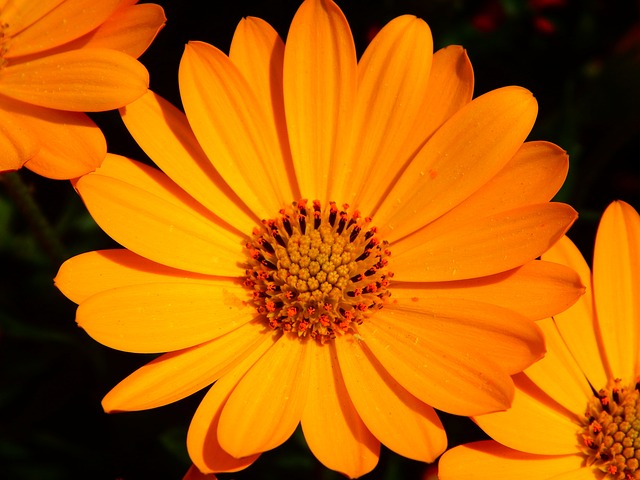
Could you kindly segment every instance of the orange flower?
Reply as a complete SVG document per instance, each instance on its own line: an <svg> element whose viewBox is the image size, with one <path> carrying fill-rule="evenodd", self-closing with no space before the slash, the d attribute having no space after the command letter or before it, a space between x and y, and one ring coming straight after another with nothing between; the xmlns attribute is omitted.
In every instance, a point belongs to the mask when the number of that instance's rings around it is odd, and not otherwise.
<svg viewBox="0 0 640 480"><path fill-rule="evenodd" d="M212 474L204 474L193 465L192 464L186 473L182 480L217 480L216 476Z"/></svg>
<svg viewBox="0 0 640 480"><path fill-rule="evenodd" d="M77 181L76 187L100 227L127 249L86 253L65 262L55 281L78 306L77 321L96 341L127 352L168 352L122 381L102 400L106 412L147 409L174 402L213 383L192 420L187 441L191 459L202 472L234 471L250 465L260 453L282 444L300 424L311 451L328 467L355 478L375 468L381 442L403 456L431 463L446 447L446 435L433 407L464 416L508 408L514 391L511 376L544 355L543 335L533 321L566 309L584 290L576 273L563 266L534 260L561 237L577 216L569 206L549 202L565 178L568 158L560 148L545 142L523 143L536 117L536 102L528 91L515 87L496 90L472 101L473 73L463 49L451 46L433 55L430 29L414 16L400 16L383 28L357 63L351 32L341 10L329 0L306 0L297 12L285 45L266 22L252 17L240 22L228 56L208 44L193 42L187 46L178 72L185 115L151 92L122 111L127 128L162 171L110 154L101 168Z"/></svg>
<svg viewBox="0 0 640 480"><path fill-rule="evenodd" d="M457 447L444 454L440 462L439 475L442 480L469 478L498 480L503 479L616 479L623 480L640 478L640 436L640 383L640 295L640 215L625 202L613 202L603 214L596 238L592 277L586 263L575 246L565 237L542 258L573 267L590 287L582 298L566 312L540 322L546 336L547 354L544 359L514 377L516 390L512 408L508 411L475 417L475 421L496 441L485 441Z"/></svg>
<svg viewBox="0 0 640 480"><path fill-rule="evenodd" d="M154 4L135 5L136 0L0 0L0 152L0 172L16 170L24 166L41 175L56 179L73 178L94 170L99 166L106 154L106 142L100 130L83 112L103 111L121 107L140 97L148 89L148 72L135 58L144 52L166 20L162 8Z"/></svg>

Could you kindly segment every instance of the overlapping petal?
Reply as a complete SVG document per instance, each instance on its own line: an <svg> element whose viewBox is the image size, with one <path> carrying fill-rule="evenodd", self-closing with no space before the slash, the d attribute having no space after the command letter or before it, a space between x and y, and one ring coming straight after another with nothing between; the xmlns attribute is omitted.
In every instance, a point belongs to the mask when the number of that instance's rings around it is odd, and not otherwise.
<svg viewBox="0 0 640 480"><path fill-rule="evenodd" d="M30 131L27 124L18 117L9 112L0 109L0 148L3 153L0 159L0 172L11 171L21 168L26 161L36 155L40 147L39 143L36 138Z"/></svg>
<svg viewBox="0 0 640 480"><path fill-rule="evenodd" d="M106 412L128 411L142 410L159 407L182 399L211 384L238 364L250 353L257 349L260 344L264 342L263 325L255 321L243 325L222 336L187 349L164 354L140 368L116 385L102 400L102 406Z"/></svg>
<svg viewBox="0 0 640 480"><path fill-rule="evenodd" d="M446 231L436 227L432 233L428 227L416 234L405 238L394 244L394 270L400 280L420 282L458 280L482 277L515 268L536 258L550 248L568 229L577 217L577 213L568 205L557 203L543 203L524 206L489 216L471 220Z"/></svg>
<svg viewBox="0 0 640 480"><path fill-rule="evenodd" d="M270 348L274 345L276 337L272 335L263 335L261 344L229 372L214 384L203 399L195 413L188 430L187 439L187 446L190 458L200 471L205 473L218 472L231 472L243 469L250 465L258 458L259 454L252 455L242 458L234 457L220 447L218 429L220 415L229 396L239 381L251 366Z"/></svg>
<svg viewBox="0 0 640 480"><path fill-rule="evenodd" d="M4 56L8 59L44 51L75 39L93 30L106 20L118 7L120 0L102 0L98 2L91 0L76 0L54 1L45 0L41 2L31 2L19 1L9 2L9 8L3 12L3 19L9 26L4 33L12 37L11 46ZM40 8L34 8L28 3L41 3Z"/></svg>
<svg viewBox="0 0 640 480"><path fill-rule="evenodd" d="M73 257L63 264L54 280L57 287L69 298L76 303L80 304L93 295L108 290L124 286L160 283L193 283L204 284L219 281L217 277L189 272L165 266L142 257L126 249L115 249L89 252ZM100 275L92 274L100 271Z"/></svg>
<svg viewBox="0 0 640 480"><path fill-rule="evenodd" d="M53 110L3 98L0 102L0 110L11 118L11 122L18 122L23 128L11 123L7 133L14 136L24 128L24 134L38 143L39 148L32 155L24 152L14 157L10 149L6 150L8 158L23 158L27 160L26 167L35 172L48 178L59 179L75 178L94 170L99 166L106 154L106 141L101 131L89 117L81 113Z"/></svg>
<svg viewBox="0 0 640 480"><path fill-rule="evenodd" d="M530 92L519 87L506 87L492 91L477 98L460 110L438 129L399 178L393 182L388 190L379 192L379 199L373 215L385 238L392 242L416 231L457 205L497 174L519 149L532 128L537 112L537 104Z"/></svg>
<svg viewBox="0 0 640 480"><path fill-rule="evenodd" d="M225 54L210 45L199 42L190 42L186 48L180 64L179 76L181 96L190 125L202 148L223 178L250 209L260 218L268 218L292 201L292 191L284 162L278 154L278 140L273 120L261 107L262 103L257 100L254 93L240 72Z"/></svg>
<svg viewBox="0 0 640 480"><path fill-rule="evenodd" d="M240 232L249 232L259 220L242 202L235 191L230 188L213 166L195 137L184 114L161 97L150 91L142 97L121 110L121 116L128 130L147 155L174 181L209 210L215 213Z"/></svg>
<svg viewBox="0 0 640 480"><path fill-rule="evenodd" d="M386 446L397 453L406 457L426 462L432 462L446 449L447 441L444 429L433 408L414 397L386 372L367 348L364 343L352 337L338 337L336 341L336 349L340 367L349 396L362 420L370 432Z"/></svg>
<svg viewBox="0 0 640 480"><path fill-rule="evenodd" d="M247 17L241 21L236 29L230 48L229 57L242 73L254 92L258 101L264 104L263 109L272 116L277 133L280 155L283 160L289 182L294 198L301 198L292 160L284 108L283 73L284 51L284 43L275 30L266 22L260 19L252 17Z"/></svg>
<svg viewBox="0 0 640 480"><path fill-rule="evenodd" d="M545 260L568 266L577 272L586 288L585 294L570 308L554 315L555 324L576 361L592 385L598 388L607 384L607 379L613 377L605 358L597 337L593 303L591 275L590 269L579 250L568 237L564 236L550 249L541 257Z"/></svg>
<svg viewBox="0 0 640 480"><path fill-rule="evenodd" d="M555 322L551 319L546 319L537 323L545 334L545 340L547 347L547 352L544 358L527 368L525 373L533 382L556 402L577 416L583 415L585 406L585 400L593 394L593 390L584 374L575 360L556 327Z"/></svg>
<svg viewBox="0 0 640 480"><path fill-rule="evenodd" d="M463 47L453 45L442 48L433 54L432 64L426 94L415 122L403 146L404 152L400 157L408 159L413 157L433 134L436 130L458 111L472 100L474 85L474 75L471 63Z"/></svg>
<svg viewBox="0 0 640 480"><path fill-rule="evenodd" d="M438 409L460 415L470 415L506 409L510 404L513 396L513 384L508 373L492 359L475 351L459 355L459 346L442 334L434 335L425 328L430 314L391 308L391 306L378 312L359 327L361 337L378 361L405 389L424 402ZM481 331L483 325L477 325Z"/></svg>
<svg viewBox="0 0 640 480"><path fill-rule="evenodd" d="M0 84L0 93L16 100L48 108L72 111L100 111L118 108L138 98L146 92L149 82L148 72L138 61L119 51L101 48L70 51L34 59L27 62L10 65L3 69Z"/></svg>
<svg viewBox="0 0 640 480"><path fill-rule="evenodd" d="M66 44L62 47L66 50L77 48L108 48L122 52L134 58L138 58L149 46L166 21L163 9L159 5L147 3L138 5L130 5L126 2L121 2L121 7L97 28L86 35Z"/></svg>
<svg viewBox="0 0 640 480"><path fill-rule="evenodd" d="M365 426L353 404L344 383L335 348L328 344L325 348L312 348L310 354L310 370L309 391L301 419L302 429L308 446L319 461L329 468L342 473L350 478L356 478L370 472L378 462L380 443Z"/></svg>
<svg viewBox="0 0 640 480"><path fill-rule="evenodd" d="M36 2L24 1L12 1L4 0L2 6L3 18L11 20L10 25L5 26L5 35L15 35L21 32L42 18L61 4L65 0L44 0Z"/></svg>
<svg viewBox="0 0 640 480"><path fill-rule="evenodd" d="M249 370L239 382L227 400L219 420L218 433L221 447L237 459L275 448L289 438L300 421L306 400L309 384L309 358L315 345L309 345L309 348L300 348L299 340L295 335L284 334Z"/></svg>
<svg viewBox="0 0 640 480"><path fill-rule="evenodd" d="M530 204L537 204L550 201L562 186L568 171L568 155L559 147L548 142L533 141L524 143L502 170L486 184L445 215L429 225L429 231L447 231L479 217L488 217L497 213L518 208Z"/></svg>
<svg viewBox="0 0 640 480"><path fill-rule="evenodd" d="M368 189L369 196L359 192L355 203L363 208L375 205L388 193L389 180L394 178L401 172L437 129L470 101L473 94L473 70L468 56L462 47L450 46L441 49L433 54L426 92L422 96L422 102L412 125L407 128L407 138L399 145L386 145L397 150L394 160L385 158L384 164L368 170L364 170L360 167L350 179L362 177L368 180L361 186ZM404 68L420 69L420 66L409 63ZM414 104L405 105L402 107L413 112ZM369 183L381 186L377 189L368 188ZM389 167L394 174L389 176Z"/></svg>
<svg viewBox="0 0 640 480"><path fill-rule="evenodd" d="M502 444L514 449L524 452L542 455L560 455L577 453L579 426L577 422L577 415L563 408L522 374L518 374L513 378L517 386L511 407L504 411L474 417L475 422L494 439Z"/></svg>
<svg viewBox="0 0 640 480"><path fill-rule="evenodd" d="M510 310L486 303L460 299L454 300L441 299L436 301L428 296L409 298L394 294L393 304L388 307L396 317L393 324L411 331L421 337L430 337L444 345L454 346L466 353L482 355L496 362L504 370L512 374L520 371L540 358L545 352L543 335L537 324L521 316ZM492 347L487 349L484 342Z"/></svg>
<svg viewBox="0 0 640 480"><path fill-rule="evenodd" d="M580 298L585 288L575 271L565 266L550 262L535 260L514 269L504 272L472 279L440 282L402 282L397 274L394 278L393 289L399 297L410 298L428 298L435 303L442 299L479 301L509 309L533 320L543 319L567 308Z"/></svg>
<svg viewBox="0 0 640 480"><path fill-rule="evenodd" d="M171 180L159 171L122 157L110 154L97 172L84 176L76 183L76 187L94 219L110 236L127 248L147 258L172 267L205 274L235 276L241 272L239 264L242 240L239 235L230 231L214 216L173 184Z"/></svg>
<svg viewBox="0 0 640 480"><path fill-rule="evenodd" d="M438 473L441 480L454 480L462 478L471 478L483 480L538 480L542 479L565 480L594 480L592 469L583 466L584 459L580 454L566 455L534 455L513 450L491 441L483 441L457 447L446 453L440 461Z"/></svg>
<svg viewBox="0 0 640 480"><path fill-rule="evenodd" d="M618 201L611 204L603 214L596 237L593 266L594 303L600 335L608 362L614 375L627 383L635 380L640 370L639 350L640 334L640 257L640 218L633 208L626 203Z"/></svg>
<svg viewBox="0 0 640 480"><path fill-rule="evenodd" d="M368 212L380 193L408 159L399 156L420 112L420 108L426 95L432 60L432 39L430 29L424 21L408 14L392 20L378 34L367 48L358 64L358 85L350 144L344 159L336 164L335 182L331 182L329 198L334 199L339 198L350 204L354 200L352 196L357 195L354 204ZM376 164L374 169L365 167Z"/></svg>
<svg viewBox="0 0 640 480"><path fill-rule="evenodd" d="M76 321L93 338L103 344L116 349L139 353L151 353L168 352L190 347L225 334L252 320L256 315L254 309L247 305L245 289L236 282L219 280L206 284L182 283L171 283L135 285L111 289L92 296L78 307Z"/></svg>

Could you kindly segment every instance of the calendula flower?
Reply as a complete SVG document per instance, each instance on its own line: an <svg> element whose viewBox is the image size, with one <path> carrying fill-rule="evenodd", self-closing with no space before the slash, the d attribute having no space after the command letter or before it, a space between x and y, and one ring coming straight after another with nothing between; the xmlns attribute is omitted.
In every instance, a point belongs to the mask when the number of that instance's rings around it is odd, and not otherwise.
<svg viewBox="0 0 640 480"><path fill-rule="evenodd" d="M16 170L24 166L41 175L56 179L74 178L94 170L106 156L106 142L99 128L83 113L109 110L121 107L140 97L147 91L149 79L145 67L135 59L143 53L165 22L163 8L154 4L136 5L136 0L5 0L0 2L0 152L0 172Z"/></svg>
<svg viewBox="0 0 640 480"><path fill-rule="evenodd" d="M640 216L629 204L619 201L611 204L603 214L596 238L592 274L577 248L565 237L542 258L573 267L589 287L585 295L573 306L565 312L540 322L545 333L548 351L544 359L514 377L516 389L511 410L475 417L476 422L496 441L484 441L454 448L443 456L440 462L439 475L442 480L465 478L495 479L593 479L628 480L640 478L640 295Z"/></svg>
<svg viewBox="0 0 640 480"><path fill-rule="evenodd" d="M381 442L403 456L431 463L446 447L446 435L433 407L464 416L508 408L514 392L511 377L544 354L543 336L533 321L565 309L583 292L578 275L566 267L535 259L560 238L577 216L570 206L549 202L567 175L567 155L547 142L524 142L536 117L536 103L529 91L516 87L495 90L472 101L473 74L464 50L453 46L433 54L430 29L413 15L396 18L383 28L357 63L350 27L339 8L329 0L306 0L295 15L285 45L268 23L252 17L240 21L228 56L207 43L188 43L178 73L186 115L151 92L122 110L123 120L136 140L163 171L111 154L97 171L81 178L75 185L95 220L126 249L86 253L65 262L56 279L57 286L79 306L76 320L96 341L128 352L167 352L122 381L102 401L106 412L147 409L173 402L213 383L191 422L187 443L192 462L204 473L239 470L251 464L262 452L280 446L300 424L312 453L328 467L355 478L375 468Z"/></svg>

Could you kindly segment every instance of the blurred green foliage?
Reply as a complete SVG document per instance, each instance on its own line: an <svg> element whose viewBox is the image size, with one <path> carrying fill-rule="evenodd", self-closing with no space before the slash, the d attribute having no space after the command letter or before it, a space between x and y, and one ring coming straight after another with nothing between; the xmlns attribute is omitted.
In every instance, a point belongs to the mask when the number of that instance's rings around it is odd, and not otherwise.
<svg viewBox="0 0 640 480"><path fill-rule="evenodd" d="M180 479L190 465L184 443L189 422L203 392L168 407L145 412L105 415L100 406L101 397L116 383L151 358L109 350L89 338L74 322L75 306L59 293L52 283L61 260L81 252L115 246L88 215L69 182L50 181L22 171L17 175L49 225L52 245L37 236L24 206L12 196L13 188L5 177L0 182L0 478L14 480L124 479ZM518 84L533 91L540 105L539 119L530 138L548 140L560 145L570 153L571 171L559 198L576 207L581 217L569 234L590 260L595 230L600 213L610 201L620 198L640 208L640 178L638 153L640 145L640 3L620 0L487 0L483 1L443 0L338 0L351 24L359 54L378 29L395 16L409 12L427 20L432 29L436 47L459 43L467 49L476 73L476 96L499 86ZM242 16L258 16L272 23L283 37L299 2L288 0L238 0L217 5L215 14L208 13L208 2L158 0L165 8L169 23L141 59L150 71L152 89L180 106L176 72L184 44L191 39L207 41L227 52L235 26ZM310 453L299 430L283 447L264 454L248 471L219 476L223 479L337 479L342 477L322 467ZM110 151L143 160L144 156L123 127L116 112L93 115L107 136ZM425 471L426 465L406 460L384 449L379 466L363 479L418 479ZM443 415L452 445L479 438L483 435L469 420Z"/></svg>

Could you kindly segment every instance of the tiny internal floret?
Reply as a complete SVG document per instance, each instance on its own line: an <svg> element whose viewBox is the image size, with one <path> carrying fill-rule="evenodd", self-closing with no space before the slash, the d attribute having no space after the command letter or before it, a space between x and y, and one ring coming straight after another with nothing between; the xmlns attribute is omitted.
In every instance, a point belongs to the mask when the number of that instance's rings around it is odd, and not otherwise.
<svg viewBox="0 0 640 480"><path fill-rule="evenodd" d="M388 287L392 274L388 269L389 246L377 238L375 227L370 227L371 219L362 217L357 210L350 213L348 204L339 209L333 201L324 210L317 199L310 206L306 200L301 200L282 210L277 218L263 221L263 227L255 229L245 248L249 258L244 285L252 290L252 302L271 328L295 333L300 337L308 336L322 343L347 332L355 333L357 326L369 315L382 307L390 293Z"/></svg>
<svg viewBox="0 0 640 480"><path fill-rule="evenodd" d="M601 389L595 397L589 402L583 423L583 428L581 432L581 448L587 459L587 465L595 468L600 471L603 479L618 480L640 480L640 393L637 383L629 387L621 386L621 379L616 379L605 388Z"/></svg>

